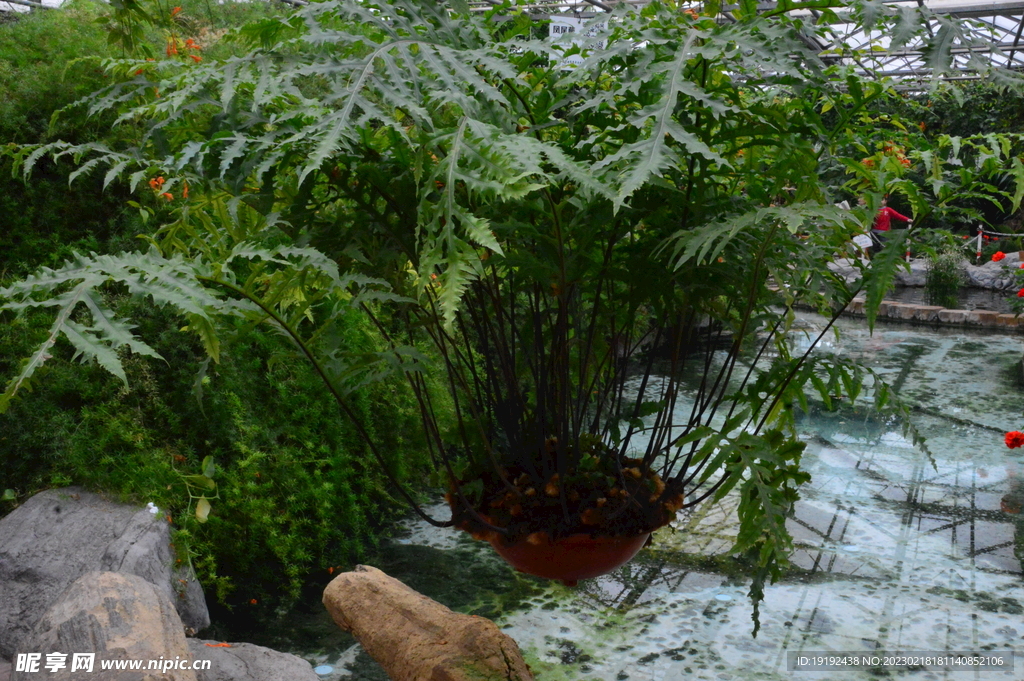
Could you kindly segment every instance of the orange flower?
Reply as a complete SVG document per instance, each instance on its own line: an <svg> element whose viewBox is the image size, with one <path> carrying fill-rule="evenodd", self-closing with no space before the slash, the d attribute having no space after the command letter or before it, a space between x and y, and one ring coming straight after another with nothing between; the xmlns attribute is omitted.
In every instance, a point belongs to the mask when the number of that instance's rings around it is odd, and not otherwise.
<svg viewBox="0 0 1024 681"><path fill-rule="evenodd" d="M194 39L188 38L185 42L186 47L198 51L202 49L200 45L193 40Z"/></svg>
<svg viewBox="0 0 1024 681"><path fill-rule="evenodd" d="M183 186L182 197L186 199L189 197L189 187L187 183L188 182L183 182ZM258 472L257 475L258 477Z"/></svg>
<svg viewBox="0 0 1024 681"><path fill-rule="evenodd" d="M136 69L135 75L141 75L145 72L144 71L143 69L138 69L137 71Z"/></svg>
<svg viewBox="0 0 1024 681"><path fill-rule="evenodd" d="M167 56L174 56L178 54L177 46L172 42L168 40L166 51Z"/></svg>
<svg viewBox="0 0 1024 681"><path fill-rule="evenodd" d="M198 63L202 61L202 57L198 55L190 55L191 59L195 62Z"/></svg>
<svg viewBox="0 0 1024 681"><path fill-rule="evenodd" d="M253 605L257 604L258 603L257 599L254 598L250 600L250 604Z"/></svg>
<svg viewBox="0 0 1024 681"><path fill-rule="evenodd" d="M161 188L165 181L161 175L149 181L149 185L152 189L157 190Z"/></svg>
<svg viewBox="0 0 1024 681"><path fill-rule="evenodd" d="M925 131L927 126L925 122L924 123L923 121L918 123L918 125L919 129L923 132Z"/></svg>
<svg viewBox="0 0 1024 681"><path fill-rule="evenodd" d="M166 192L161 194L162 197L166 198L167 201L172 201L174 197L171 193Z"/></svg>
<svg viewBox="0 0 1024 681"><path fill-rule="evenodd" d="M171 14L170 15L172 18L176 16L182 11L182 7L178 6L176 6L171 10Z"/></svg>

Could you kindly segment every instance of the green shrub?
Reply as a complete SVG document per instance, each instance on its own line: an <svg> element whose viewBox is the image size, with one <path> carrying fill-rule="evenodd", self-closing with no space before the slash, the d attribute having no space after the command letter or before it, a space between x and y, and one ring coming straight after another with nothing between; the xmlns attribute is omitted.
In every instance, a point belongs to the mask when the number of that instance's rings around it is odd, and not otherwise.
<svg viewBox="0 0 1024 681"><path fill-rule="evenodd" d="M398 511L381 472L360 466L361 445L352 426L323 395L322 385L306 364L287 355L281 339L268 332L243 328L219 365L210 366L200 403L194 389L203 351L190 335L177 332L182 320L123 298L116 304L119 315L130 312L167 362L136 356L125 357L129 389L94 365L83 367L73 363L70 351L59 346L34 394L14 405L0 420L0 490L14 488L21 498L43 488L77 483L137 503L152 502L169 513L180 530L176 539L183 561L191 558L202 582L226 604L283 605L298 595L303 579L313 571L346 564L372 546ZM353 401L389 458L393 471L404 481L420 474L422 448L416 437L414 404L401 383L372 384ZM0 370L9 375L15 368L10 358L22 356L46 331L33 316L0 327ZM207 523L198 523L182 476L197 474L206 455L215 458L217 491ZM355 317L347 328L347 342L364 345L375 341L365 322Z"/></svg>
<svg viewBox="0 0 1024 681"><path fill-rule="evenodd" d="M118 136L130 134L130 126L111 129L112 115L88 117L84 108L69 105L110 83L99 60L121 55L108 41L109 5L82 0L66 3L59 11L35 11L0 26L0 147L9 143L28 144L59 138L76 144L103 139L112 144ZM10 160L0 157L0 280L23 277L41 265L56 266L76 252L113 252L140 248L134 236L145 230L136 213L125 206L130 194L119 181L103 188L104 173L97 172L68 184L74 164L43 159L29 182L12 176ZM183 11L177 15L173 28L184 35L201 37L211 57L230 54L236 46L220 39L226 28L278 12L276 3L228 3L182 2ZM148 27L145 35L150 51L164 48L165 28Z"/></svg>
<svg viewBox="0 0 1024 681"><path fill-rule="evenodd" d="M124 299L117 301L118 314L130 314L167 362L136 356L124 357L129 389L94 365L76 366L68 348L60 346L35 394L0 417L0 491L13 488L21 498L47 487L79 484L137 503L153 502L174 517L182 560L192 560L203 582L230 605L252 601L271 608L296 596L303 578L312 570L349 562L375 543L395 511L382 473L363 469L354 453L361 448L351 426L324 397L320 382L304 363L287 357L280 339L267 331L239 328L238 341L208 373L201 403L196 398L196 379L204 354L192 336L178 332L182 318ZM103 18L108 6L76 1L58 11L34 12L0 27L0 142L32 143L55 137L82 143L110 135L109 120L87 118L80 108L67 108L48 129L53 113L107 84L98 62L84 58L118 56L118 47L109 45ZM73 165L43 161L29 182L11 176L9 163L0 159L0 280L23 277L41 265L56 266L76 252L134 250L142 246L134 236L146 230L136 211L125 206L128 194L117 182L104 189L102 172L68 184ZM369 386L354 401L402 480L412 477L420 463L411 396L396 383ZM203 36L204 55L228 54L235 46L220 40L224 28L278 11L272 3L184 3L172 26L186 36ZM0 326L0 370L7 376L17 371L15 360L46 336L49 323L33 314ZM215 459L217 489L208 523L197 522L183 476L199 473L205 456ZM366 323L353 319L346 331L352 344L374 343ZM149 49L162 49L166 26L146 28ZM10 510L11 504L0 502L0 514Z"/></svg>
<svg viewBox="0 0 1024 681"><path fill-rule="evenodd" d="M959 308L959 290L965 285L967 280L964 266L966 262L962 248L955 244L949 244L930 254L925 286L929 304L950 308Z"/></svg>

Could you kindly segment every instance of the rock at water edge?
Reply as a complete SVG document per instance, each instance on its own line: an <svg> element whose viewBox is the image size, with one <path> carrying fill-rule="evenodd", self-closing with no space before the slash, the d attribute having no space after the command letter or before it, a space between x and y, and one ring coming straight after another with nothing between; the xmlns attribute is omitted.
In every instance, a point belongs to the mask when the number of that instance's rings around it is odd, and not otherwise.
<svg viewBox="0 0 1024 681"><path fill-rule="evenodd" d="M344 630L352 632L366 650L381 666L393 681L483 681L491 679L505 681L532 681L533 677L515 641L500 631L494 623L484 618L455 613L375 568L359 565L355 570L341 574L330 583L324 593L323 601L335 622Z"/></svg>
<svg viewBox="0 0 1024 681"><path fill-rule="evenodd" d="M31 633L24 640L16 653L38 653L42 655L42 663L38 672L14 671L11 681L35 681L43 675L49 681L71 681L87 677L95 681L197 681L191 669L189 650L180 620L168 596L146 580L131 574L108 572L89 572L75 581L42 616ZM91 673L78 669L72 673L74 653L94 653ZM126 661L124 666L138 659L141 669L103 669L103 662ZM66 655L61 667L54 670L44 668L49 654L57 652ZM174 661L164 669L149 669L150 661Z"/></svg>
<svg viewBox="0 0 1024 681"><path fill-rule="evenodd" d="M170 545L170 526L162 514L154 514L143 508L110 502L97 495L74 487L40 492L0 520L0 633L0 657L10 658L38 619L75 580L89 571L109 571L136 574L152 583L173 601L185 626L197 631L209 625L209 615L201 587L195 579L175 567L175 556Z"/></svg>
<svg viewBox="0 0 1024 681"><path fill-rule="evenodd" d="M196 639L189 639L188 644L193 660L197 662L206 660L210 661L209 670L195 669L197 681L318 681L319 677L314 673L310 663L294 655L247 643L231 643L226 647L221 643Z"/></svg>

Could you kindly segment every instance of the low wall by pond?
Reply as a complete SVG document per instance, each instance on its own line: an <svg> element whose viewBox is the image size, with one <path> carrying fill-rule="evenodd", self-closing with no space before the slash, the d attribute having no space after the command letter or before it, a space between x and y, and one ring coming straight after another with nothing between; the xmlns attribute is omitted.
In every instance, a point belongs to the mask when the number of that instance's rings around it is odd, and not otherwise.
<svg viewBox="0 0 1024 681"><path fill-rule="evenodd" d="M1024 316L988 310L974 310L952 309L935 306L899 302L886 300L880 303L876 319L947 326L958 326L995 329L1018 332L1024 331ZM864 317L865 298L855 298L843 313L845 316Z"/></svg>

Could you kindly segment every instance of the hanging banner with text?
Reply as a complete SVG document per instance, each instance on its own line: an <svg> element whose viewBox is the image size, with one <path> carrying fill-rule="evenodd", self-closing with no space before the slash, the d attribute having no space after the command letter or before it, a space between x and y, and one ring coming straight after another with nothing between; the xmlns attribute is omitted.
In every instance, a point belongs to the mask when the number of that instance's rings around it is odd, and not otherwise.
<svg viewBox="0 0 1024 681"><path fill-rule="evenodd" d="M606 39L602 37L607 31L607 20L591 25L588 29L586 25L592 20L573 16L567 16L551 15L549 29L549 36L552 41L558 40L570 34L569 43L573 46L578 46L585 49L603 49L606 45ZM576 66L582 64L583 58L579 55L573 55L566 58L562 64Z"/></svg>

